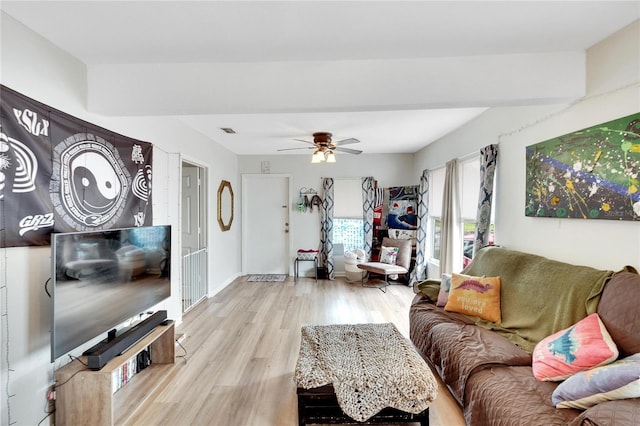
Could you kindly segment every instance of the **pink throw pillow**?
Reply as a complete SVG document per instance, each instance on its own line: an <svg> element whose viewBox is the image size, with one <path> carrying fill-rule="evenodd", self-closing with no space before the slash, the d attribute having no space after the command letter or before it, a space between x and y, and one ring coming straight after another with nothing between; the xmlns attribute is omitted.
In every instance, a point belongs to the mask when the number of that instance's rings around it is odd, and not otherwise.
<svg viewBox="0 0 640 426"><path fill-rule="evenodd" d="M596 312L588 316L569 328L562 330L547 337L541 341L535 346L532 356L533 360L532 365L533 373L536 379L546 381L560 381L578 372L611 363L617 359L619 351Z"/></svg>
<svg viewBox="0 0 640 426"><path fill-rule="evenodd" d="M443 273L441 280L440 288L436 304L436 306L440 307L444 307L448 300L451 285L451 281L452 277L451 274Z"/></svg>

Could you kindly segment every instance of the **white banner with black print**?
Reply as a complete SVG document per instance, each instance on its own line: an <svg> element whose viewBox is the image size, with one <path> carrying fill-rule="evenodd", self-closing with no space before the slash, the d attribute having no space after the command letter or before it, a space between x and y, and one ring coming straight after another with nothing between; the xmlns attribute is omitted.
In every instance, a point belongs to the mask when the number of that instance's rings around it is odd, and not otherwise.
<svg viewBox="0 0 640 426"><path fill-rule="evenodd" d="M152 175L152 144L123 136L71 116L20 94L0 84L0 247L12 247L49 245L51 232L70 232L152 225L151 179Z"/></svg>

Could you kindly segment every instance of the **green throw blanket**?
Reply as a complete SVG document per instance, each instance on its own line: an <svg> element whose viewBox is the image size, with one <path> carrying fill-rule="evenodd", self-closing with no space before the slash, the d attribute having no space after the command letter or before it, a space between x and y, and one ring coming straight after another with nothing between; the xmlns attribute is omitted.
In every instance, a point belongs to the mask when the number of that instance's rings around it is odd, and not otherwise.
<svg viewBox="0 0 640 426"><path fill-rule="evenodd" d="M494 330L525 350L531 353L537 343L544 338L562 329L569 327L588 315L595 312L605 284L614 272L594 269L590 267L574 265L552 260L539 256L498 247L486 247L478 252L471 263L462 273L474 276L501 276L501 310L502 322L498 324L472 317L476 324L484 328ZM432 300L437 300L437 293L432 281L420 285L420 289Z"/></svg>

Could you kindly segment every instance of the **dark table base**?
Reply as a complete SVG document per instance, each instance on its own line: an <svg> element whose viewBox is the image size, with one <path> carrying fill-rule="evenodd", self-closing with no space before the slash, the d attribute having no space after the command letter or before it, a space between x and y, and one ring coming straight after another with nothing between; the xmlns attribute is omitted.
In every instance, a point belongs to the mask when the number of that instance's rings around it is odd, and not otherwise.
<svg viewBox="0 0 640 426"><path fill-rule="evenodd" d="M299 426L311 424L372 424L387 423L410 422L419 422L421 426L429 426L429 413L427 409L418 414L409 413L393 408L385 408L365 422L359 422L351 418L344 413L339 405L332 385L328 385L311 389L297 388L298 400L298 412Z"/></svg>

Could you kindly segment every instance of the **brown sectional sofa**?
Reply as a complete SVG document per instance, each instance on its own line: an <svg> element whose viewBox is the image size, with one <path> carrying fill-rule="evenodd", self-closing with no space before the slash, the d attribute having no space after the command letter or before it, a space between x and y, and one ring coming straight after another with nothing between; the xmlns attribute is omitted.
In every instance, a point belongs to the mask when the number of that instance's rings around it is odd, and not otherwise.
<svg viewBox="0 0 640 426"><path fill-rule="evenodd" d="M583 411L571 408L555 408L550 398L559 383L536 380L532 373L532 352L538 340L571 326L591 313L597 312L619 350L619 359L640 352L640 276L630 266L617 273L559 262L539 256L498 247L486 247L478 252L473 261L462 273L474 276L501 276L501 322L496 324L475 317L447 311L435 305L439 289L439 281L427 280L415 286L417 294L410 309L410 337L417 348L441 378L462 408L468 425L640 425L640 398L602 402Z"/></svg>

